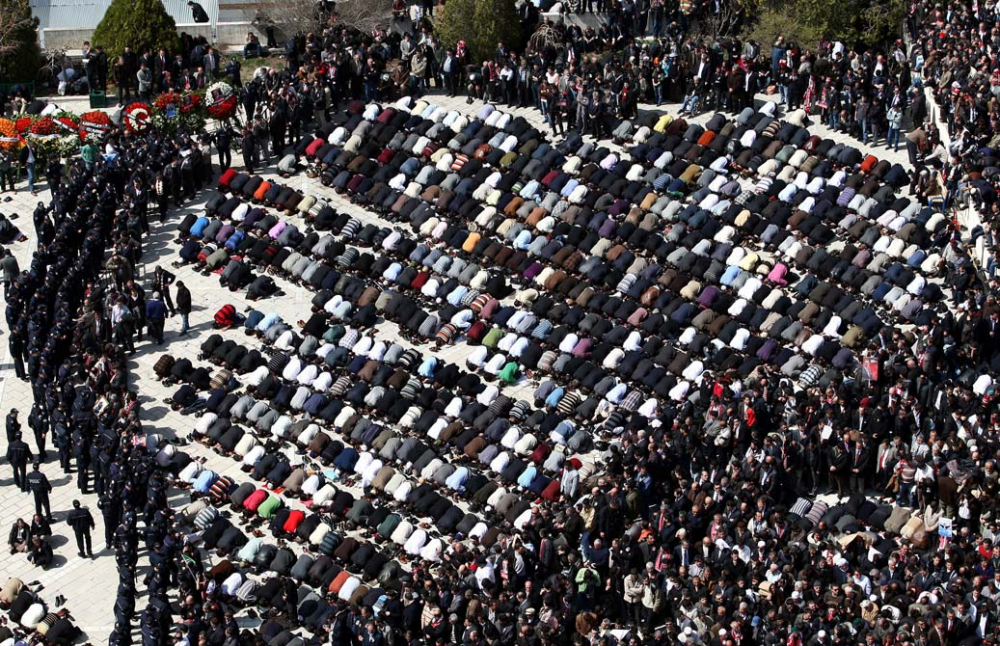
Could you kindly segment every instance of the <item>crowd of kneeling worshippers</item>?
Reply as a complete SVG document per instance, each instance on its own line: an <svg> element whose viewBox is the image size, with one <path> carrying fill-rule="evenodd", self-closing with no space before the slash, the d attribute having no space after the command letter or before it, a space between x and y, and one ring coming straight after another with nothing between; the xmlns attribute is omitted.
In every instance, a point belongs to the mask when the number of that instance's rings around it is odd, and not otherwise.
<svg viewBox="0 0 1000 646"><path fill-rule="evenodd" d="M403 639L407 643L711 642L864 643L874 640L977 642L993 635L996 448L992 337L1000 309L979 283L957 228L934 205L903 195L911 177L902 167L812 133L801 112L777 119L769 107L713 116L704 126L661 115L633 125L616 148L570 136L555 144L521 118L487 106L466 114L408 98L389 106L354 104L290 152L293 163L369 213L362 219L270 177L228 171L205 209L179 222L180 265L193 264L233 289L253 288L261 276L276 288L314 291L309 311L287 321L264 300L246 313L224 305L197 359L164 355L156 365L178 409L197 414L193 436L244 467L246 482L215 473L199 460L170 458L179 478L200 495L184 515L205 529L202 539L229 558L219 582L290 598L272 579L255 580L254 570L275 568L299 585L297 617L337 642ZM460 363L445 361L438 349L466 345ZM245 525L218 511L233 506Z"/></svg>
<svg viewBox="0 0 1000 646"><path fill-rule="evenodd" d="M694 122L672 114L648 114L614 130L614 144L570 134L556 142L523 118L488 105L453 111L409 96L390 105L351 103L281 153L277 176L223 171L204 208L165 224L179 235L177 265L212 275L190 279L248 293L254 308L220 307L197 356L159 355L154 372L173 388L171 404L191 417L190 446L144 431L119 344L111 343L121 287L99 285L93 259L114 245L140 260L144 228L129 179L146 186L193 142L115 133L123 165L100 161L93 173L76 166L58 196L47 239L17 281L7 323L22 333L35 401L69 437L59 454L101 493L106 543L114 550L120 577L111 644L130 644L137 623L143 644L294 645L317 641L339 644L776 644L995 643L1000 575L997 549L999 415L993 380L1000 354L1000 304L978 278L963 233L934 200L906 193L915 176L899 165L820 135L802 110L779 116L771 103ZM0 643L39 627L67 626L23 582L12 580L0 593L0 603L20 626ZM312 292L290 319L267 298L293 289ZM306 195L279 175L310 173L327 188ZM165 491L176 485L190 494L190 504L171 510ZM207 451L232 459L241 469L213 470ZM134 598L141 543L146 597ZM334 192L358 208L336 208Z"/></svg>

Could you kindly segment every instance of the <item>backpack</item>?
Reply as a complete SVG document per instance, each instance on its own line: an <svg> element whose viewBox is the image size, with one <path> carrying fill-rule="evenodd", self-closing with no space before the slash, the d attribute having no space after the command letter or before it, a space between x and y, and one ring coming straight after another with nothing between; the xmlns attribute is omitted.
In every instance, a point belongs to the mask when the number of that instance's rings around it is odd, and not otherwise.
<svg viewBox="0 0 1000 646"><path fill-rule="evenodd" d="M225 304L215 314L214 318L216 326L221 327L227 327L233 325L236 320L236 308L231 304Z"/></svg>

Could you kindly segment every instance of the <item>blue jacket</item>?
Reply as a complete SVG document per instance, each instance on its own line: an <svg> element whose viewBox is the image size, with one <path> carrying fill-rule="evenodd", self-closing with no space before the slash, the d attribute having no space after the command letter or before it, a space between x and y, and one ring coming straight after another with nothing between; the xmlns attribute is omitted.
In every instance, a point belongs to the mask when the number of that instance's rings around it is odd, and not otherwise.
<svg viewBox="0 0 1000 646"><path fill-rule="evenodd" d="M152 321L160 321L165 320L167 313L167 309L163 302L158 300L150 300L146 302L146 319Z"/></svg>

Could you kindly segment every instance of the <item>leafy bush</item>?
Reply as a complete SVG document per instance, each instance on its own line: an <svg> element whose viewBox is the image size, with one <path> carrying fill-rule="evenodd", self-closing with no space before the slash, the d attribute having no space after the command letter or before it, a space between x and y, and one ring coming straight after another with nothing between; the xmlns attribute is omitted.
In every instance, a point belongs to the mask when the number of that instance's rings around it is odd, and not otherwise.
<svg viewBox="0 0 1000 646"><path fill-rule="evenodd" d="M509 48L517 49L523 36L521 24L514 7L514 3L509 0L449 0L443 6L443 15L438 22L437 33L447 47L454 47L458 41L464 40L474 63L492 59L498 43L503 41Z"/></svg>
<svg viewBox="0 0 1000 646"><path fill-rule="evenodd" d="M126 45L131 45L134 52L140 54L146 50L155 52L161 47L172 53L179 50L180 44L175 21L167 12L160 0L113 0L95 31L92 39L94 46L100 45L104 47L112 63L123 52Z"/></svg>
<svg viewBox="0 0 1000 646"><path fill-rule="evenodd" d="M841 40L849 49L860 46L883 48L900 34L906 8L903 0L839 0L833 3L826 0L793 0L786 2L759 0L746 0L749 5L757 5L748 15L757 17L744 29L744 36L758 41L765 56L780 34L788 43L797 45L801 48L813 49L824 35L831 40Z"/></svg>
<svg viewBox="0 0 1000 646"><path fill-rule="evenodd" d="M37 20L33 18L28 0L0 0L0 78L5 82L29 82L34 80L43 63L37 36Z"/></svg>

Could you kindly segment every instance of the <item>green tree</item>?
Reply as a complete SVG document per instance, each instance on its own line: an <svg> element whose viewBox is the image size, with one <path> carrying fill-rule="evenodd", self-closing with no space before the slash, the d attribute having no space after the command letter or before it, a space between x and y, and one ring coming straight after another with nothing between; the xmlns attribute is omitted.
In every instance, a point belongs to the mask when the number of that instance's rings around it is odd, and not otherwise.
<svg viewBox="0 0 1000 646"><path fill-rule="evenodd" d="M783 36L788 44L794 43L800 47L814 48L822 35L822 29L815 27L797 19L794 13L780 7L768 7L759 12L757 20L746 30L746 36L760 43L762 53L769 55L772 46L779 36Z"/></svg>
<svg viewBox="0 0 1000 646"><path fill-rule="evenodd" d="M498 44L502 41L509 47L515 49L520 46L523 35L523 27L511 0L449 0L443 6L443 14L437 25L437 33L447 47L454 47L458 41L464 40L474 62L480 62L492 58Z"/></svg>
<svg viewBox="0 0 1000 646"><path fill-rule="evenodd" d="M104 47L109 57L113 61L123 52L126 45L131 45L134 52L156 51L161 47L172 53L179 50L180 44L175 21L167 12L160 0L113 0L95 31L92 39L94 46L100 45Z"/></svg>
<svg viewBox="0 0 1000 646"><path fill-rule="evenodd" d="M468 47L472 50L476 32L473 28L476 0L448 0L443 6L441 17L437 20L436 31L446 47L453 48L461 40L465 40Z"/></svg>
<svg viewBox="0 0 1000 646"><path fill-rule="evenodd" d="M814 48L821 37L836 38L850 48L861 45L877 47L886 45L899 35L906 8L903 0L840 0L831 3L827 0L803 0L775 1L761 2L758 11L752 14L757 17L744 29L744 35L760 43L763 53L767 54L779 35L803 48Z"/></svg>
<svg viewBox="0 0 1000 646"><path fill-rule="evenodd" d="M514 7L514 2L507 0L478 0L475 4L475 10L473 19L476 33L475 43L473 53L477 61L492 59L498 44L502 42L512 49L516 50L520 48L523 32L523 28Z"/></svg>
<svg viewBox="0 0 1000 646"><path fill-rule="evenodd" d="M34 80L42 64L40 49L37 34L37 20L33 18L28 0L0 0L0 78L7 82L26 82Z"/></svg>

